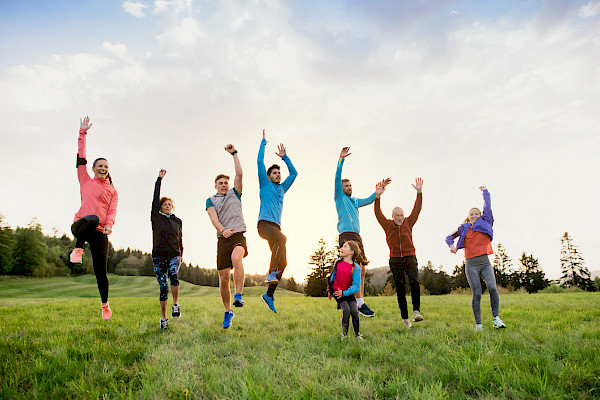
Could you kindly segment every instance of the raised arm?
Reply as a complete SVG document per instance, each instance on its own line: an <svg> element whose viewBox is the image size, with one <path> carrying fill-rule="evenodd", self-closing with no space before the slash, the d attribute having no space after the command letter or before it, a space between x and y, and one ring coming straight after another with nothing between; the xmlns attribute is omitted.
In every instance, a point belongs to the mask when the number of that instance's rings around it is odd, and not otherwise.
<svg viewBox="0 0 600 400"><path fill-rule="evenodd" d="M377 220L382 227L384 227L384 225L387 220L381 210L380 205L380 197L385 191L387 185L392 181L388 178L389 179L383 180L377 184L375 193L376 193L374 205L374 209ZM386 180L387 181L389 182L385 184Z"/></svg>
<svg viewBox="0 0 600 400"><path fill-rule="evenodd" d="M278 151L276 154L282 158L286 165L288 169L289 174L288 176L281 185L285 192L290 188L296 178L298 174L289 157L286 152L286 148L282 143L278 147Z"/></svg>
<svg viewBox="0 0 600 400"><path fill-rule="evenodd" d="M257 160L258 173L259 181L259 186L261 187L268 182L268 179L264 162L265 148L267 143L265 131L263 128L263 137L260 144Z"/></svg>
<svg viewBox="0 0 600 400"><path fill-rule="evenodd" d="M167 170L161 169L158 174L157 181L156 179L155 185L152 204L151 213L151 221L159 213L160 209L160 193L162 180L166 174Z"/></svg>
<svg viewBox="0 0 600 400"><path fill-rule="evenodd" d="M86 157L86 138L87 132L93 124L90 122L90 118L87 116L80 120L80 127L78 140L78 144L77 161L76 163L78 179L80 183L91 180L87 172L86 167L87 162Z"/></svg>
<svg viewBox="0 0 600 400"><path fill-rule="evenodd" d="M417 220L421 210L422 206L422 191L423 181L420 177L415 179L415 184L411 185L416 189L417 193L416 199L411 213L407 219L411 226L415 224Z"/></svg>
<svg viewBox="0 0 600 400"><path fill-rule="evenodd" d="M489 192L485 186L480 186L479 188L482 192L483 197L484 201L484 205L483 209L482 218L486 221L491 225L493 225L494 220L492 211L491 206L491 197Z"/></svg>
<svg viewBox="0 0 600 400"><path fill-rule="evenodd" d="M349 151L349 147L343 147L340 154L337 165L335 177L334 188L334 198L337 198L343 194L342 173L343 166L345 158L351 154Z"/></svg>
<svg viewBox="0 0 600 400"><path fill-rule="evenodd" d="M238 156L238 152L232 144L225 145L225 150L230 153L233 157L235 170L234 187L238 194L242 195L243 183L242 185L243 173L241 163Z"/></svg>

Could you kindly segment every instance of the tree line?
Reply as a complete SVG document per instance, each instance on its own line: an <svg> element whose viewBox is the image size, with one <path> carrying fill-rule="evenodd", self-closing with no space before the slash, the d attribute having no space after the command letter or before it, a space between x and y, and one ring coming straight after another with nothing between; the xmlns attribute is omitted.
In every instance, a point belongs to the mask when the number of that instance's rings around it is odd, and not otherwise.
<svg viewBox="0 0 600 400"><path fill-rule="evenodd" d="M502 244L498 244L493 257L493 264L497 285L510 291L516 291L523 290L529 293L534 293L544 289L554 284L562 288L576 288L587 291L593 291L600 290L600 277L593 281L582 256L569 233L565 232L561 239L561 267L562 277L555 283L546 278L537 258L532 254L522 253L516 267ZM465 270L465 262L455 266L451 275L447 274L441 266L437 267L429 260L425 265L419 268L419 280L422 290L426 294L437 295L448 294L454 291L464 289L470 289ZM306 295L317 297L327 296L327 280L330 275L335 261L339 256L339 247L336 243L331 249L327 247L325 240L321 238L318 243L316 251L309 257L309 263L312 267L312 271L308 274L304 291ZM365 281L365 294L369 296L380 295L392 295L396 293L395 283L390 271L384 284L378 285L372 283L373 272L367 270ZM406 293L411 293L406 279ZM485 290L485 282L481 281Z"/></svg>
<svg viewBox="0 0 600 400"><path fill-rule="evenodd" d="M69 261L69 254L75 246L75 240L64 234L60 235L56 229L50 237L42 232L42 227L36 219L32 220L27 227L19 227L13 229L5 223L4 218L0 213L0 275L13 275L42 278L59 276L66 277L87 274L93 274L93 265L90 251L87 242L84 247L83 264L74 264ZM130 248L115 250L109 241L107 269L108 273L133 276L155 276L151 254ZM180 279L197 285L219 287L219 278L216 268L201 268L188 263L182 262L179 272ZM246 274L244 287L263 286L266 274ZM302 292L302 288L292 277L280 281L280 287L289 290Z"/></svg>

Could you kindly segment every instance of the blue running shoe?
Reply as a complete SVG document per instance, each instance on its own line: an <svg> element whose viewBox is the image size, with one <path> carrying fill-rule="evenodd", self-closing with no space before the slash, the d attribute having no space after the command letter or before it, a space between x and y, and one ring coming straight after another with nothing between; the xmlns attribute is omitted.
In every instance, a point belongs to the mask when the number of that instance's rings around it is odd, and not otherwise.
<svg viewBox="0 0 600 400"><path fill-rule="evenodd" d="M232 319L234 318L234 314L233 311L229 311L224 313L224 318L223 323L222 325L224 329L226 329L230 327L232 323Z"/></svg>
<svg viewBox="0 0 600 400"><path fill-rule="evenodd" d="M358 308L359 313L365 317L373 317L375 313L375 312L370 309L366 304L363 304L362 306Z"/></svg>
<svg viewBox="0 0 600 400"><path fill-rule="evenodd" d="M234 296L233 306L238 307L243 307L244 304L242 298L242 294L240 293L236 293Z"/></svg>
<svg viewBox="0 0 600 400"><path fill-rule="evenodd" d="M267 293L263 293L265 294L261 295L262 300L266 303L271 311L275 313L277 312L274 303L274 297L268 296Z"/></svg>
<svg viewBox="0 0 600 400"><path fill-rule="evenodd" d="M270 272L267 276L265 280L266 283L278 283L279 281L279 279L275 276L281 271L273 271L275 272Z"/></svg>

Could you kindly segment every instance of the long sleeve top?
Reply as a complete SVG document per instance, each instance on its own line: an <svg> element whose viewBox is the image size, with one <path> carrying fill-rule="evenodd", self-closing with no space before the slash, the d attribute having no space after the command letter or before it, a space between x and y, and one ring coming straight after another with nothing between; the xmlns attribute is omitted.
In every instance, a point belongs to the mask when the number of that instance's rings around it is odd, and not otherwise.
<svg viewBox="0 0 600 400"><path fill-rule="evenodd" d="M422 193L417 193L417 195L413 209L410 215L406 217L401 225L397 225L394 220L386 219L381 210L380 205L380 198L375 199L374 209L376 217L379 223L385 231L387 244L390 249L390 257L395 257L414 256L416 252L413 242L412 235L412 229L417 220L421 210L422 204Z"/></svg>
<svg viewBox="0 0 600 400"><path fill-rule="evenodd" d="M338 161L335 177L334 190L334 197L338 218L338 223L337 225L338 233L351 232L360 233L359 216L358 208L371 204L375 199L376 193L374 192L367 198L360 199L346 195L343 191L342 176L341 178L344 159L340 158Z"/></svg>
<svg viewBox="0 0 600 400"><path fill-rule="evenodd" d="M115 222L117 212L118 198L117 190L112 186L107 178L104 179L92 178L88 175L86 168L86 162L81 163L77 161L77 174L80 186L81 206L75 215L74 221L88 215L94 215L98 216L100 223L96 229L101 233L106 225L112 228ZM86 160L86 131L80 130L78 141L78 149L77 158Z"/></svg>
<svg viewBox="0 0 600 400"><path fill-rule="evenodd" d="M151 211L151 220L153 235L153 244L152 257L166 257L170 258L182 255L183 251L182 238L182 221L172 213L168 215L160 212L160 193L162 178L158 177L155 183L155 187L154 192Z"/></svg>
<svg viewBox="0 0 600 400"><path fill-rule="evenodd" d="M455 237L458 237L458 241L456 247L458 249L464 248L465 244L465 239L470 228L475 232L480 232L488 235L491 242L493 239L493 227L494 220L491 205L491 197L487 189L482 192L484 203L482 216L473 224L469 223L463 223L456 230L446 237L445 241L448 246L453 245Z"/></svg>
<svg viewBox="0 0 600 400"><path fill-rule="evenodd" d="M342 291L342 296L348 296L353 294L359 291L361 282L361 269L359 265L354 261L354 267L352 270L352 284L346 289ZM344 259L340 258L335 261L333 269L330 278L329 282L330 294L333 295L333 284L335 281L337 270L338 263Z"/></svg>
<svg viewBox="0 0 600 400"><path fill-rule="evenodd" d="M263 139L261 140L257 161L259 182L260 208L258 221L262 220L272 222L281 226L281 221L284 195L292 185L298 174L290 159L286 153L282 158L288 168L289 176L280 184L273 183L268 178L264 161L264 154L267 141Z"/></svg>

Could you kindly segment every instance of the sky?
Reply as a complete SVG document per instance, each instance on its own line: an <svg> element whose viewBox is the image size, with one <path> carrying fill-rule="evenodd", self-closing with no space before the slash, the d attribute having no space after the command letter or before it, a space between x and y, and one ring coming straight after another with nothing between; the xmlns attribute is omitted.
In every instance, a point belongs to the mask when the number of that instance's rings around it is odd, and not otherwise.
<svg viewBox="0 0 600 400"><path fill-rule="evenodd" d="M234 174L232 157L222 148L230 142L237 147L244 171L243 210L246 219L249 256L245 260L246 273L266 273L270 256L267 243L258 236L256 226L259 206L256 158L263 128L267 133L266 164L280 163L284 179L288 171L274 152L282 142L300 175L285 197L281 229L288 239L288 266L284 275L302 281L310 271L308 260L322 237L331 248L337 240L337 217L333 196L334 174L341 147L351 146L343 174L353 184L354 196L368 198L381 178L393 179L382 198L382 210L390 219L393 207L400 206L409 214L417 194L411 185L417 177L423 177L423 209L412 233L420 266L430 262L449 273L464 260L464 253L451 254L443 239L463 221L471 207L483 207L480 184L489 187L495 220L493 245L503 244L516 267L522 252L534 255L549 278L560 277L560 237L569 231L591 271L600 269L599 201L600 105L600 0L488 1L415 0L411 1L209 1L15 0L0 2L0 135L2 146L0 212L11 227L25 226L36 217L46 233L67 232L81 203L75 165L79 119L88 114L94 124L88 135L88 158L107 157L119 200L117 220L109 239L116 248L152 249L150 211L154 182L161 167L167 170L161 194L174 198L176 215L183 220L184 261L207 268L215 267L216 236L205 209L206 198L215 193L214 178L218 173ZM372 205L360 209L361 233L370 267L386 266L389 255L384 232L375 219Z"/></svg>

